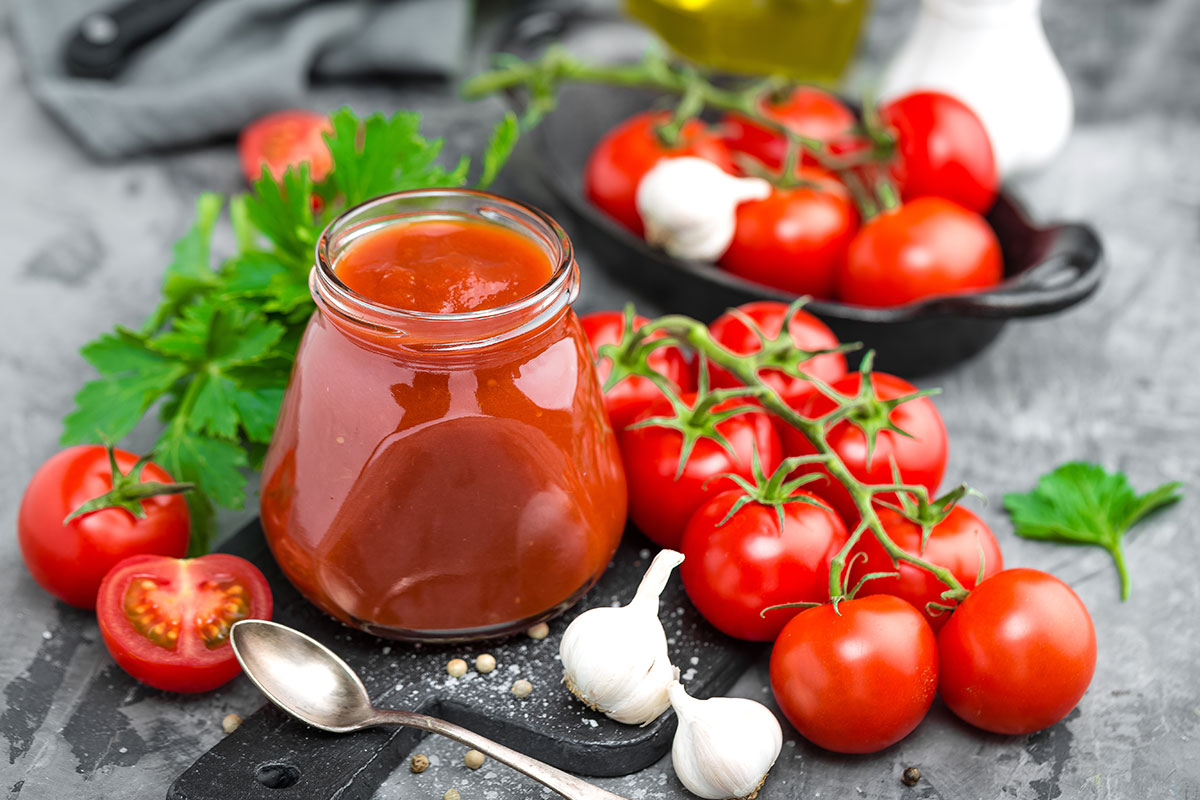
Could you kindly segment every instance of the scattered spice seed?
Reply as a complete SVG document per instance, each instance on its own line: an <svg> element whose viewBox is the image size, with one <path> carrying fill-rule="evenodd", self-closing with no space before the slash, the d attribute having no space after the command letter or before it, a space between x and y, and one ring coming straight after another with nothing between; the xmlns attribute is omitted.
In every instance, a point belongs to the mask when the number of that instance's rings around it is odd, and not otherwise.
<svg viewBox="0 0 1200 800"><path fill-rule="evenodd" d="M462 677L466 674L468 667L467 663L464 659L456 658L449 661L446 666L446 671L451 677L458 678Z"/></svg>
<svg viewBox="0 0 1200 800"><path fill-rule="evenodd" d="M533 626L527 630L527 635L532 639L540 641L546 639L549 633L549 627L547 623L543 622Z"/></svg>
<svg viewBox="0 0 1200 800"><path fill-rule="evenodd" d="M464 762L468 768L475 770L479 769L484 764L486 757L480 751L472 749L467 752L464 757Z"/></svg>
<svg viewBox="0 0 1200 800"><path fill-rule="evenodd" d="M903 771L901 779L902 783L907 786L913 786L917 784L921 778L921 774L919 769L915 767L908 767Z"/></svg>
<svg viewBox="0 0 1200 800"><path fill-rule="evenodd" d="M422 754L414 754L410 760L410 771L415 774L419 774L425 771L430 765L430 761L428 757Z"/></svg>
<svg viewBox="0 0 1200 800"><path fill-rule="evenodd" d="M243 720L237 713L230 713L223 718L221 724L223 731L227 734L233 733L241 724Z"/></svg>
<svg viewBox="0 0 1200 800"><path fill-rule="evenodd" d="M443 800L461 800L460 793L456 789L452 788L445 792L443 796Z"/></svg>
<svg viewBox="0 0 1200 800"><path fill-rule="evenodd" d="M475 662L475 667L478 672L486 674L492 672L496 667L497 663L495 658L490 654L485 653L478 656Z"/></svg>
<svg viewBox="0 0 1200 800"><path fill-rule="evenodd" d="M529 696L533 692L533 687L530 681L523 679L519 679L513 683L511 691L513 695L519 699L523 699Z"/></svg>

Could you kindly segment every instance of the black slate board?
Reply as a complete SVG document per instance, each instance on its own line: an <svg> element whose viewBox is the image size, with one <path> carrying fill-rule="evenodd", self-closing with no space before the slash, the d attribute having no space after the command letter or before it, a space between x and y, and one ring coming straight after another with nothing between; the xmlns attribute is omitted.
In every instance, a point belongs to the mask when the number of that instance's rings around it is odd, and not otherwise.
<svg viewBox="0 0 1200 800"><path fill-rule="evenodd" d="M276 620L305 632L330 647L358 671L376 704L418 711L453 721L554 765L583 775L612 776L633 773L659 760L670 747L676 721L671 710L647 727L622 726L584 707L561 686L559 639L568 622L588 607L628 603L656 547L630 529L605 575L577 606L550 624L551 636L540 642L521 635L503 640L457 645L417 645L380 639L345 627L304 600L282 575L267 547L256 521L239 532L224 549L247 558L261 568L274 590ZM378 729L347 735L327 734L308 727L268 704L194 763L168 790L168 800L251 800L255 798L322 800L354 800L370 798L388 774L402 764L423 735L406 729ZM673 657L691 693L704 698L727 690L753 661L760 647L729 639L704 622L687 599L678 577L674 577L663 594L660 611ZM449 658L462 657L471 662L481 652L493 653L499 666L486 676L472 670L462 679L449 678L444 667ZM532 681L535 693L523 700L514 699L509 688L518 677Z"/></svg>

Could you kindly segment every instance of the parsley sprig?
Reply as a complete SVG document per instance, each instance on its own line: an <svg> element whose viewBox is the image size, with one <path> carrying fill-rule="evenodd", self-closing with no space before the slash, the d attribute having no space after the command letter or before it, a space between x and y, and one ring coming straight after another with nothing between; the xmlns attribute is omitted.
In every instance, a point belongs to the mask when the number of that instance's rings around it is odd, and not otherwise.
<svg viewBox="0 0 1200 800"><path fill-rule="evenodd" d="M155 407L164 425L154 457L176 479L198 487L187 495L192 520L191 556L209 551L215 536L215 504L237 510L246 503L246 468L258 468L269 441L300 337L314 307L307 287L314 245L324 225L346 208L379 195L401 190L466 186L471 164L465 156L449 169L439 162L444 141L421 136L419 113L403 112L359 118L347 108L331 115L332 132L325 137L334 165L327 177L315 184L306 166L289 170L278 180L265 172L247 194L235 196L227 204L236 242L236 252L215 264L210 242L226 203L220 195L204 194L197 200L195 222L176 243L162 283L162 300L138 330L119 326L82 347L82 355L100 374L77 392L75 409L64 418L63 444L118 440L129 433ZM515 146L518 124L511 113L497 125L484 152L477 186L483 188L493 180Z"/></svg>

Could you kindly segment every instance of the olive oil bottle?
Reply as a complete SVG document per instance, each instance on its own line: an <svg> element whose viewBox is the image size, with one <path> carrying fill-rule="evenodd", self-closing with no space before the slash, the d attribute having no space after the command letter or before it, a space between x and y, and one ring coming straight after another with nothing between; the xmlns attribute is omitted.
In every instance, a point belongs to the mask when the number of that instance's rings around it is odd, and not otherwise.
<svg viewBox="0 0 1200 800"><path fill-rule="evenodd" d="M852 57L862 23L868 10L869 0L625 0L628 13L651 28L679 54L700 64L731 72L758 74L780 74L807 82L831 84L838 80Z"/></svg>

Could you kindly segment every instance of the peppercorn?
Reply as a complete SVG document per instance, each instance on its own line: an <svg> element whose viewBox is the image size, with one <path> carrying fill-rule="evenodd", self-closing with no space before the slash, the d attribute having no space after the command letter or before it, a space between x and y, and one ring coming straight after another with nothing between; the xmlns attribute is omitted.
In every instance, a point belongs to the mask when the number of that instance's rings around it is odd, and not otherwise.
<svg viewBox="0 0 1200 800"><path fill-rule="evenodd" d="M237 713L230 713L223 718L221 723L223 731L227 734L233 733L241 724L243 720Z"/></svg>
<svg viewBox="0 0 1200 800"><path fill-rule="evenodd" d="M496 667L496 659L490 654L485 653L478 656L475 662L475 667L478 672L484 674L492 672Z"/></svg>
<svg viewBox="0 0 1200 800"><path fill-rule="evenodd" d="M519 679L513 683L511 690L513 695L519 699L523 699L527 697L532 693L533 687L530 681L523 679Z"/></svg>
<svg viewBox="0 0 1200 800"><path fill-rule="evenodd" d="M467 673L468 666L466 661L460 658L456 658L449 661L446 666L446 671L451 677L458 678L463 676Z"/></svg>
<svg viewBox="0 0 1200 800"><path fill-rule="evenodd" d="M422 754L414 754L410 760L410 771L415 774L419 774L425 771L430 765L430 761L428 757Z"/></svg>
<svg viewBox="0 0 1200 800"><path fill-rule="evenodd" d="M468 768L475 770L479 769L484 764L486 757L480 751L472 749L467 752L464 757L464 762Z"/></svg>
<svg viewBox="0 0 1200 800"><path fill-rule="evenodd" d="M915 767L908 767L903 771L901 779L902 783L907 786L913 786L917 784L921 778L921 774L919 769Z"/></svg>
<svg viewBox="0 0 1200 800"><path fill-rule="evenodd" d="M547 623L543 622L533 626L527 630L527 635L532 639L540 641L546 639L549 633L549 627Z"/></svg>
<svg viewBox="0 0 1200 800"><path fill-rule="evenodd" d="M445 792L443 796L443 800L461 800L461 796L457 790L452 788Z"/></svg>

